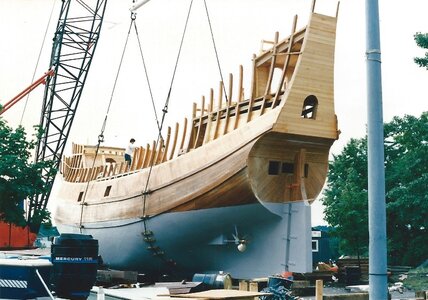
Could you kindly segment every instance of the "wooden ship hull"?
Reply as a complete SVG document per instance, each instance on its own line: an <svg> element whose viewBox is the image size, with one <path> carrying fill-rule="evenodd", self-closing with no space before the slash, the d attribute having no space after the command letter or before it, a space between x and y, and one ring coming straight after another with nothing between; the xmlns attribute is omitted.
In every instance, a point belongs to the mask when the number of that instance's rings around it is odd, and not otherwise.
<svg viewBox="0 0 428 300"><path fill-rule="evenodd" d="M104 262L111 268L137 270L147 273L175 272L182 274L222 270L240 278L265 276L285 271L308 272L312 270L311 225L311 203L321 191L327 174L329 149L338 136L337 121L334 109L333 81L336 17L317 14L313 10L306 28L297 31L295 18L290 36L280 41L277 33L270 48L253 57L253 76L248 99L244 99L241 66L236 100L232 98L232 76L230 76L228 97L223 101L223 83L221 83L215 106L212 88L207 106L203 97L200 108L194 104L192 120L180 127L177 122L174 130L168 129L166 137L146 146L135 149L131 166L127 167L123 159L124 149L117 148L74 145L72 155L63 159L61 171L62 177L59 190L52 200L55 204L54 221L61 233L70 232L89 234L99 240L100 252Z"/></svg>

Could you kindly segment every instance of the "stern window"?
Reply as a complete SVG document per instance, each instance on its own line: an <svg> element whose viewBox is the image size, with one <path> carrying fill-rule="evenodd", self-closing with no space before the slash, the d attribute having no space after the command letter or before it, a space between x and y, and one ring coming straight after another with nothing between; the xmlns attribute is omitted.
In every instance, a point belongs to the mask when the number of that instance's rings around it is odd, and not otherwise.
<svg viewBox="0 0 428 300"><path fill-rule="evenodd" d="M277 175L279 174L280 166L280 162L278 161L269 161L268 174L271 175Z"/></svg>
<svg viewBox="0 0 428 300"><path fill-rule="evenodd" d="M294 172L294 165L295 164L291 163L284 162L282 165L282 173L284 173L293 174Z"/></svg>

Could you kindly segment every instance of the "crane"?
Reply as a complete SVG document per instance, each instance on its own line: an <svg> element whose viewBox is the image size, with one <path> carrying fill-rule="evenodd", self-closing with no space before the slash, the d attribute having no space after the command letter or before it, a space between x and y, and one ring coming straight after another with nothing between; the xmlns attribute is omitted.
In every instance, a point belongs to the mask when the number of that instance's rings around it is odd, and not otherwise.
<svg viewBox="0 0 428 300"><path fill-rule="evenodd" d="M62 0L61 10L54 37L50 60L49 70L53 70L52 75L46 77L46 82L39 124L43 132L36 148L35 161L53 160L53 169L58 169L84 86L98 42L105 12L107 0ZM27 222L32 232L38 232L40 225L40 219L37 215L38 211L45 209L50 195L55 178L55 174L44 169L42 176L47 188L44 193L34 196L29 202Z"/></svg>
<svg viewBox="0 0 428 300"><path fill-rule="evenodd" d="M4 113L26 96L33 90L38 86L41 84L46 84L46 78L53 75L54 71L52 70L47 71L49 72L43 73L45 74L35 81L30 85L9 101L6 103L4 105L0 110L0 116Z"/></svg>

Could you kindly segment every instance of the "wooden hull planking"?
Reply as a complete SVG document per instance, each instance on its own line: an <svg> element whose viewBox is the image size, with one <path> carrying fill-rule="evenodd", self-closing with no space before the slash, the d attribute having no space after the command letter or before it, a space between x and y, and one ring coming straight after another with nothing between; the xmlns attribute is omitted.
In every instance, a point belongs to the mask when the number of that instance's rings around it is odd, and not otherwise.
<svg viewBox="0 0 428 300"><path fill-rule="evenodd" d="M236 103L230 99L223 104L221 91L218 97L218 107L214 109L213 91L207 101L203 98L200 110L194 105L190 127L186 119L182 128L176 123L174 135L169 127L166 140L136 150L132 165L128 169L123 162L123 149L101 147L99 155L95 156L95 147L73 145L73 156L63 159L61 187L54 200L56 204L54 215L55 223L65 231L89 233L100 239L103 254L113 266L156 268L148 263L142 250L141 224L136 232L134 224L148 222L161 238L162 247L171 251L182 251L176 260L187 266L189 271L200 271L215 268L256 275L256 271L243 266L258 255L268 253L259 249L245 259L227 250L222 262L205 260L206 255L214 255L217 251L207 246L214 235L226 235L230 228L239 225L264 243L276 239L273 234L289 238L292 225L301 228L294 233L302 238L296 244L275 241L272 245L279 247L282 259L277 259L262 272L293 269L290 257L303 246L308 247L302 263L296 263L294 269L309 271L311 266L308 252L310 248L310 209L301 205L315 199L323 187L327 173L329 148L338 137L337 120L334 110L334 57L336 18L312 13L307 27L296 32L296 18L290 36L279 42L277 33L272 48L253 58L254 69L249 99L243 101L243 93L238 93ZM111 235L120 240L121 234L129 239L129 256L119 258L113 241L109 240L109 227L122 228ZM259 221L269 225L272 215L277 216L272 233L257 231L265 225L247 221L262 216ZM183 221L181 231L171 236L159 221L178 226L174 218ZM196 264L186 258L195 249L202 255ZM301 219L293 217L291 205L301 208ZM273 78L277 71L281 76L277 87L273 86ZM198 230L199 222L205 231L209 239L203 238ZM214 222L220 218L224 225L210 225L206 221ZM242 91L242 67L240 68L239 91ZM141 263L132 262L133 257L139 257ZM93 168L87 167L97 157ZM186 239L189 234L195 237L192 241ZM229 97L233 90L229 86Z"/></svg>

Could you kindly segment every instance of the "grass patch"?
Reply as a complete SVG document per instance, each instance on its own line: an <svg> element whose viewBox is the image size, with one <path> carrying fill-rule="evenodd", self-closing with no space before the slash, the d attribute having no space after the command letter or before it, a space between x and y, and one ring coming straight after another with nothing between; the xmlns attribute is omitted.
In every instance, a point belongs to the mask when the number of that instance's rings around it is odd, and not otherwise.
<svg viewBox="0 0 428 300"><path fill-rule="evenodd" d="M412 289L416 291L424 291L428 290L428 267L418 267L420 268L413 269L408 272L408 277L403 282L404 286L407 288Z"/></svg>

